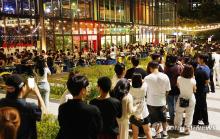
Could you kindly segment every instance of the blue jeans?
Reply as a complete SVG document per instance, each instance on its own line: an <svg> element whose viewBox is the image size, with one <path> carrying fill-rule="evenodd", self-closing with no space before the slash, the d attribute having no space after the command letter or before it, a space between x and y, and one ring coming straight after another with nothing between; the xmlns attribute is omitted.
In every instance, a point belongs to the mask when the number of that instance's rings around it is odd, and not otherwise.
<svg viewBox="0 0 220 139"><path fill-rule="evenodd" d="M167 97L167 101L168 109L171 121L173 121L174 120L175 112L176 103L178 99L178 95L168 95Z"/></svg>
<svg viewBox="0 0 220 139"><path fill-rule="evenodd" d="M43 99L46 106L48 109L49 101L50 87L49 83L47 82L39 82L38 84L39 90Z"/></svg>

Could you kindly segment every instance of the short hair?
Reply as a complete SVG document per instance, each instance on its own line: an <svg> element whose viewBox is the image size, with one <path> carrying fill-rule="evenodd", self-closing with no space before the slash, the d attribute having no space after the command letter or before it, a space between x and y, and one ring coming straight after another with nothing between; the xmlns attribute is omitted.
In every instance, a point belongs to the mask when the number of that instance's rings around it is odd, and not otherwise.
<svg viewBox="0 0 220 139"><path fill-rule="evenodd" d="M134 55L131 59L131 61L132 65L136 67L137 66L139 65L139 59L135 56Z"/></svg>
<svg viewBox="0 0 220 139"><path fill-rule="evenodd" d="M151 57L153 61L159 58L160 56L160 54L156 53L155 53L151 55Z"/></svg>
<svg viewBox="0 0 220 139"><path fill-rule="evenodd" d="M139 73L133 73L132 80L132 87L136 88L140 88L142 85L142 75Z"/></svg>
<svg viewBox="0 0 220 139"><path fill-rule="evenodd" d="M114 98L115 96L118 100L122 101L122 100L127 93L128 95L130 88L130 83L127 79L123 78L124 79L120 79L117 83L114 89Z"/></svg>
<svg viewBox="0 0 220 139"><path fill-rule="evenodd" d="M17 137L17 132L20 125L20 120L21 122L19 113L15 108L9 107L2 107L4 108L0 108L0 138L7 139L16 139Z"/></svg>
<svg viewBox="0 0 220 139"><path fill-rule="evenodd" d="M125 70L125 65L122 63L117 63L114 68L114 70L117 76L118 76L122 75L124 70Z"/></svg>
<svg viewBox="0 0 220 139"><path fill-rule="evenodd" d="M199 53L198 58L201 59L206 63L208 62L208 57L210 57L206 54L200 54Z"/></svg>
<svg viewBox="0 0 220 139"><path fill-rule="evenodd" d="M89 81L88 81L87 77L86 77L82 75L75 75L77 76L73 76L73 77L68 79L67 83L67 87L69 91L73 96L77 96L79 95L81 90L84 88L85 88L89 85Z"/></svg>
<svg viewBox="0 0 220 139"><path fill-rule="evenodd" d="M152 62L154 61L148 63L148 68L157 69L159 68L159 63L157 62Z"/></svg>
<svg viewBox="0 0 220 139"><path fill-rule="evenodd" d="M181 74L182 77L185 78L189 79L193 77L194 75L194 69L192 65L186 64L185 66L184 64L183 72Z"/></svg>
<svg viewBox="0 0 220 139"><path fill-rule="evenodd" d="M103 76L105 77L101 77L99 78L97 83L100 88L106 93L108 93L110 91L112 83L109 77Z"/></svg>

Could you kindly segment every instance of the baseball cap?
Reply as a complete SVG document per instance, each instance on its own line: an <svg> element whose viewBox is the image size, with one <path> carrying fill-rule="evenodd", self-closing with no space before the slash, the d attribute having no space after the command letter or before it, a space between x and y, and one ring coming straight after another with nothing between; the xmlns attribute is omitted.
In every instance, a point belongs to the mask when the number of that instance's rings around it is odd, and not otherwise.
<svg viewBox="0 0 220 139"><path fill-rule="evenodd" d="M5 84L9 86L12 86L19 89L23 87L24 85L24 80L20 75L16 74L12 74L8 76L5 81Z"/></svg>

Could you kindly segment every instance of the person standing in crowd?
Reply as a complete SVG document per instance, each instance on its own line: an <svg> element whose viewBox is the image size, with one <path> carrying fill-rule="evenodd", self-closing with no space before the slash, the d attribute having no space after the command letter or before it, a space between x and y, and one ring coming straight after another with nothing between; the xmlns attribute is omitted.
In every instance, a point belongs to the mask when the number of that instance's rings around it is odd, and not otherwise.
<svg viewBox="0 0 220 139"><path fill-rule="evenodd" d="M131 64L132 62L133 67L127 70L125 76L126 79L132 79L133 73L140 73L140 75L141 73L143 80L146 75L147 77L147 72L143 69L138 67L139 63L139 59L135 56L134 55L131 59Z"/></svg>
<svg viewBox="0 0 220 139"><path fill-rule="evenodd" d="M117 63L114 68L115 74L112 79L112 87L114 88L117 83L120 79L124 78L125 70L125 65L122 63Z"/></svg>
<svg viewBox="0 0 220 139"><path fill-rule="evenodd" d="M151 133L150 127L147 125L149 124L147 107L145 97L146 97L147 85L144 81L144 84L142 80L142 75L139 73L134 73L132 77L132 86L130 90L130 92L133 98L133 103L134 107L138 107L137 108L133 115L131 116L130 121L132 125L133 139L138 139L139 131L139 127L142 127L144 130L145 136L146 134L147 139L151 139L152 138ZM132 122L133 120L133 124Z"/></svg>
<svg viewBox="0 0 220 139"><path fill-rule="evenodd" d="M215 87L213 75L214 74L214 70L213 67L214 69L215 60L212 56L212 53L208 53L208 59L207 66L209 67L210 71L210 76L209 74L210 78L210 82L209 83L211 91L210 89L210 91L213 93L215 93Z"/></svg>
<svg viewBox="0 0 220 139"><path fill-rule="evenodd" d="M165 71L164 72L169 78L171 86L171 89L167 96L167 102L170 118L169 124L173 125L175 113L175 109L177 98L178 100L178 96L180 93L179 88L177 86L177 79L180 74L181 74L182 70L182 66L180 62L177 62L178 59L177 56L167 56L166 61Z"/></svg>
<svg viewBox="0 0 220 139"><path fill-rule="evenodd" d="M119 130L120 134L119 135L119 139L128 139L129 125L129 119L132 113L134 113L136 111L136 107L133 107L133 99L130 93L129 94L130 88L130 84L128 80L126 79L122 79L118 81L114 89L114 93L116 98L121 102L122 106L122 114L121 118L117 118L117 119L119 126Z"/></svg>
<svg viewBox="0 0 220 139"><path fill-rule="evenodd" d="M38 82L38 86L40 90L40 92L42 96L45 103L46 107L49 107L49 101L50 87L47 77L47 75L51 75L51 73L48 67L44 58L42 57L40 57L36 63L36 74L38 75L37 78Z"/></svg>
<svg viewBox="0 0 220 139"><path fill-rule="evenodd" d="M152 62L156 62L160 63L160 62L162 58L160 54L156 53L155 53L151 55L152 61ZM159 66L159 72L164 72L164 70L162 66L160 64Z"/></svg>
<svg viewBox="0 0 220 139"><path fill-rule="evenodd" d="M209 92L209 88L208 83L209 85L209 80L210 70L208 66L206 65L208 56L204 54L200 54L198 57L198 64L199 64L195 72L195 77L196 81L197 85L196 83L197 90L195 94L196 102L193 119L193 125L198 125L199 120L202 120L204 124L204 125L208 126L209 124L208 118L207 105L206 97L208 92Z"/></svg>
<svg viewBox="0 0 220 139"><path fill-rule="evenodd" d="M87 92L87 88L89 84L89 83L88 79L84 76L80 75L76 75L71 78L68 79L67 83L67 87L69 91L72 95L73 99L69 100L65 103L59 106L59 110L58 119L60 127L59 134L58 132L57 139L97 139L98 135L100 132L102 128L103 123L100 111L96 106L90 105L87 104L83 102L83 97Z"/></svg>
<svg viewBox="0 0 220 139"><path fill-rule="evenodd" d="M111 88L111 80L107 77L102 77L98 79L98 88L100 95L99 97L90 101L90 104L95 105L100 109L103 120L103 128L101 132L99 133L98 138L99 139L117 139L118 133L119 135L119 129L118 124L116 118L120 118L122 115L122 109L120 101L118 99L110 97L109 92Z"/></svg>
<svg viewBox="0 0 220 139"><path fill-rule="evenodd" d="M215 63L213 69L214 70L213 73L214 71L213 75L214 73L213 79L214 77L214 84L220 86L220 51L216 52L213 52L212 56L215 60ZM217 83L216 81L217 78Z"/></svg>
<svg viewBox="0 0 220 139"><path fill-rule="evenodd" d="M150 72L150 74L144 78L144 81L147 85L147 105L149 113L151 123L161 123L162 121L163 131L163 136L166 137L168 136L167 132L166 105L166 96L171 89L170 83L169 79L167 75L161 72L159 72L159 64L156 62L151 62L148 64L148 68Z"/></svg>
<svg viewBox="0 0 220 139"><path fill-rule="evenodd" d="M0 139L17 139L17 132L19 128L20 124L20 117L19 113L15 108L9 107L2 107L4 108L0 108Z"/></svg>
<svg viewBox="0 0 220 139"><path fill-rule="evenodd" d="M37 139L36 121L38 121L41 119L42 111L46 112L46 107L41 96L36 84L33 89L29 87L29 86L25 84L21 76L16 74L13 74L8 76L5 83L6 85L6 98L1 99L0 102L0 108L5 107L12 107L18 110L21 120L21 124L19 130L18 129L17 139ZM33 92L35 94L38 101L38 107L36 104L27 102L26 101L25 99L29 92Z"/></svg>
<svg viewBox="0 0 220 139"><path fill-rule="evenodd" d="M196 80L192 77L194 77L194 70L192 66L190 65L185 65L182 73L181 76L179 76L177 80L177 84L180 90L180 95L179 95L176 107L176 113L174 123L175 127L179 130L182 124L184 110L186 114L184 126L185 126L185 130L184 133L188 135L190 134L190 128L192 124L193 116L195 105L195 99L194 92L196 92ZM186 104L184 107L184 102L186 102Z"/></svg>

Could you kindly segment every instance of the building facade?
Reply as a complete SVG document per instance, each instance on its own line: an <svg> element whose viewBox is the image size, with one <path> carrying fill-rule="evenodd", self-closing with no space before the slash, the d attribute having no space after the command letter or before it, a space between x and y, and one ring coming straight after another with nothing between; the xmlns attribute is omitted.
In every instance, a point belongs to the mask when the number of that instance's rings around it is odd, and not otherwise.
<svg viewBox="0 0 220 139"><path fill-rule="evenodd" d="M160 27L169 26L175 26L176 16L176 3L172 0L0 0L0 45L3 47L33 46L48 50L51 49L68 49L72 50L76 49L89 49L98 50L103 47L109 47L113 44L121 46L130 43L135 43L137 42L142 44L154 42L152 43L164 42L167 33L160 31Z"/></svg>

